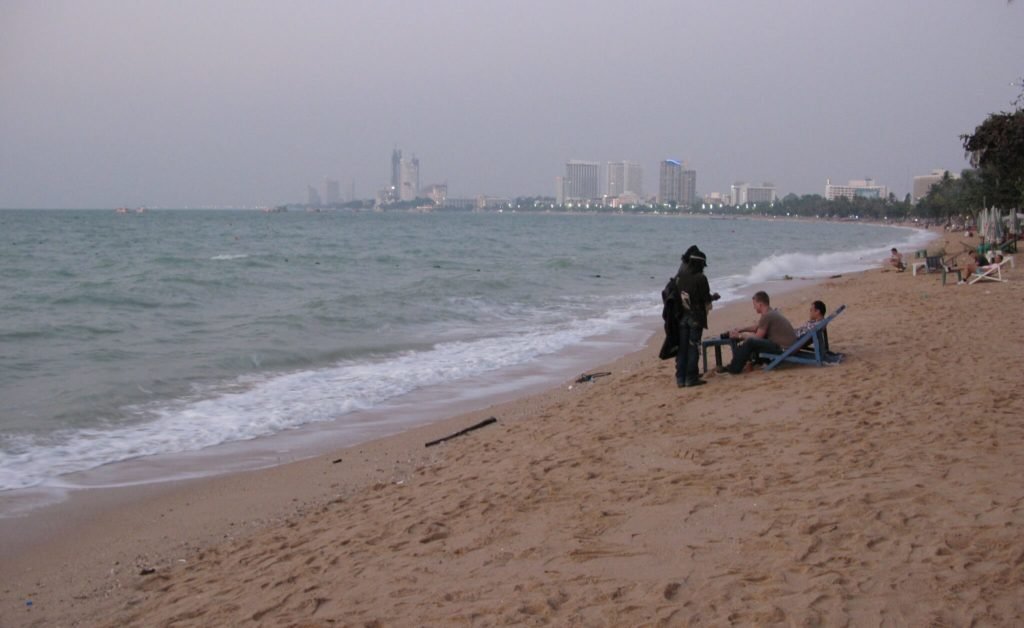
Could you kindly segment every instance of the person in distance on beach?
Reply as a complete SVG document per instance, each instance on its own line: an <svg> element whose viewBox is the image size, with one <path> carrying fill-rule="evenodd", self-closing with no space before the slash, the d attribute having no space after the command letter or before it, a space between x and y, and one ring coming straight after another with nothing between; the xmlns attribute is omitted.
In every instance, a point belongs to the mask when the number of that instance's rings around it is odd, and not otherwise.
<svg viewBox="0 0 1024 628"><path fill-rule="evenodd" d="M897 248L893 247L891 250L891 254L890 258L889 263L900 272L905 271L905 265L902 258L902 254L898 252Z"/></svg>
<svg viewBox="0 0 1024 628"><path fill-rule="evenodd" d="M707 383L699 377L698 363L702 332L707 328L707 314L711 310L713 301L719 297L711 294L708 280L703 272L707 262L706 255L694 244L683 255L681 264L675 278L676 287L681 300L680 307L678 349L676 356L676 382L678 387L689 387Z"/></svg>
<svg viewBox="0 0 1024 628"><path fill-rule="evenodd" d="M732 374L740 374L745 366L760 351L779 353L797 341L797 336L792 324L777 310L770 308L770 298L766 292L758 291L752 298L753 307L759 318L757 323L749 327L734 329L729 332L729 337L735 340L743 340L736 348L731 362L724 370Z"/></svg>

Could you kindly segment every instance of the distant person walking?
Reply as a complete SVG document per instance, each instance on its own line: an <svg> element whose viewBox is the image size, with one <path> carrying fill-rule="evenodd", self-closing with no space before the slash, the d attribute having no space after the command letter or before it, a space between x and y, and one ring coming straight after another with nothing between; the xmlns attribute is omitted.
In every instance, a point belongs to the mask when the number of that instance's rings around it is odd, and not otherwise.
<svg viewBox="0 0 1024 628"><path fill-rule="evenodd" d="M706 255L694 244L682 255L682 262L675 278L675 282L681 303L678 327L678 350L676 356L676 382L678 387L689 387L707 383L699 377L699 360L702 331L707 328L707 316L712 307L712 303L719 296L710 292L709 283L703 272L707 264Z"/></svg>

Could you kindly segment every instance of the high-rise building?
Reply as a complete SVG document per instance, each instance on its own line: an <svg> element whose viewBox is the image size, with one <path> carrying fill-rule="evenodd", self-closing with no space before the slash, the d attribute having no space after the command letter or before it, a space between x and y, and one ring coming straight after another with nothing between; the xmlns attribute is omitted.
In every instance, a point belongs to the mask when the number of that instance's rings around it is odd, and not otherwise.
<svg viewBox="0 0 1024 628"><path fill-rule="evenodd" d="M642 197L642 167L638 163L630 161L621 161L619 162L608 162L607 167L607 192L609 197L618 197L626 195L633 195L637 197Z"/></svg>
<svg viewBox="0 0 1024 628"><path fill-rule="evenodd" d="M661 162L660 166L659 183L658 203L663 205L668 204L680 205L682 201L682 179L683 167L681 162L677 160L669 159Z"/></svg>
<svg viewBox="0 0 1024 628"><path fill-rule="evenodd" d="M391 175L390 184L393 189L397 190L400 188L401 176L401 168L402 154L401 150L396 147L393 151L391 159Z"/></svg>
<svg viewBox="0 0 1024 628"><path fill-rule="evenodd" d="M696 171L692 170L684 169L681 174L681 187L680 200L679 204L682 206L691 207L695 204L697 199L696 190Z"/></svg>
<svg viewBox="0 0 1024 628"><path fill-rule="evenodd" d="M873 179L868 178L861 180L850 180L847 185L832 185L830 179L827 179L825 189L825 198L830 201L843 197L850 199L857 197L868 198L877 198L886 199L889 194L887 186L876 185Z"/></svg>
<svg viewBox="0 0 1024 628"><path fill-rule="evenodd" d="M308 205L314 208L318 208L322 206L322 202L321 197L317 189L313 185L308 185L307 188Z"/></svg>
<svg viewBox="0 0 1024 628"><path fill-rule="evenodd" d="M398 187L400 200L405 201L410 201L416 199L419 193L419 161L414 155L410 160L400 159L400 168L399 183Z"/></svg>
<svg viewBox="0 0 1024 628"><path fill-rule="evenodd" d="M928 194L932 186L940 182L946 173L949 172L951 178L959 178L958 174L950 172L946 170L937 169L932 171L930 175L922 175L913 177L912 194L912 202L917 203Z"/></svg>
<svg viewBox="0 0 1024 628"><path fill-rule="evenodd" d="M340 203L341 198L340 191L340 182L329 177L325 179L325 192L324 197L328 206L334 205Z"/></svg>
<svg viewBox="0 0 1024 628"><path fill-rule="evenodd" d="M566 163L566 175L564 180L565 190L565 201L587 201L599 199L601 195L600 184L601 163L595 162L571 160Z"/></svg>

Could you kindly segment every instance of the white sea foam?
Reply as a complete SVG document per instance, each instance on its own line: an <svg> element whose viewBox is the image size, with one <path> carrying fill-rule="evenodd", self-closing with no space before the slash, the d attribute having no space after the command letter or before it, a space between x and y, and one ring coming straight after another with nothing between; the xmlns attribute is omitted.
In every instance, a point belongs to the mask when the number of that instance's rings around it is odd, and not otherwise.
<svg viewBox="0 0 1024 628"><path fill-rule="evenodd" d="M74 487L69 474L124 460L164 454L177 478L197 471L174 465L176 454L267 436L321 422L333 432L350 430L359 419L353 412L405 403L416 389L428 394L443 387L472 392L470 384L516 367L558 362L550 357L571 347L598 345L597 336L621 329L638 316L657 316L662 306L657 292L674 269L682 244L697 240L712 254L711 286L728 300L746 297L751 284L786 277L826 276L879 265L893 245L910 252L932 235L913 230L880 248L871 228L771 223L629 220L636 247L624 246L602 218L521 216L512 223L502 217L501 247L476 235L493 230L495 216L437 216L411 221L392 216L354 215L274 234L271 243L282 259L253 270L240 263L217 265L216 273L192 276L189 269L211 270L178 257L201 233L219 234L218 228L194 229L197 220L218 227L222 214L187 214L169 220L144 243L156 253L142 274L147 282L120 288L126 295L144 294L146 310L134 312L117 341L135 352L112 363L110 382L74 377L76 372L93 372L95 365L74 358L108 350L109 339L76 334L76 351L66 350L67 337L29 337L52 351L10 351L11 355L40 357L28 367L0 359L0 371L17 376L1 381L0 446L0 489ZM41 321L61 330L93 320L110 307L93 296L56 309L46 300L28 315L21 294L34 294L31 268L25 268L26 287L6 293L8 320ZM312 234L334 243L317 270L287 260L309 249ZM178 308L179 290L172 301L141 288L161 285L149 278L172 280L188 292L188 308ZM230 217L250 242L264 237L265 220ZM82 272L117 286L119 263L86 267ZM392 321L380 303L394 303L395 273L402 277L403 304ZM400 354L388 350L427 338L433 346ZM68 287L53 292L60 299L80 288L77 278L61 276ZM192 373L215 380L183 395ZM438 229L455 233L464 246L455 254ZM129 480L122 464L103 476L111 483ZM29 234L45 232L33 213L22 227ZM448 258L480 271L450 274ZM241 260L250 254L226 252L208 258L217 261ZM40 392L74 383L58 401ZM95 401L96 397L134 399L119 407ZM409 260L403 251L410 240L424 249ZM117 250L118 241L89 243L98 250ZM56 240L51 255L58 262L67 246ZM877 248L820 254L807 251L866 247ZM336 361L332 356L374 353L371 357ZM781 249L773 255L757 247L767 240ZM318 365L302 371L282 371L297 363ZM326 322L310 323L326 310L336 314ZM63 357L45 365L38 361L55 354ZM554 264L519 263L556 258ZM442 263L422 265L423 258L440 259ZM204 241L207 246L222 247L218 239Z"/></svg>
<svg viewBox="0 0 1024 628"><path fill-rule="evenodd" d="M724 278L727 289L789 278L822 278L844 273L863 271L883 264L890 254L890 248L895 247L908 251L923 246L935 236L926 231L914 229L907 229L907 237L899 241L875 247L846 251L819 253L821 254L795 253L772 254L756 262L747 273Z"/></svg>
<svg viewBox="0 0 1024 628"><path fill-rule="evenodd" d="M224 443L254 439L317 422L340 420L355 411L373 408L417 389L451 383L517 365L521 365L614 330L633 317L652 314L653 296L627 299L628 304L594 318L570 320L555 326L547 324L481 340L444 342L424 351L411 351L375 360L341 362L327 368L275 375L242 377L219 387L197 390L194 398L131 407L126 410L137 417L138 423L124 428L67 430L52 435L43 442L20 436L0 468L0 491L38 486L71 487L61 476L139 457L194 451Z"/></svg>

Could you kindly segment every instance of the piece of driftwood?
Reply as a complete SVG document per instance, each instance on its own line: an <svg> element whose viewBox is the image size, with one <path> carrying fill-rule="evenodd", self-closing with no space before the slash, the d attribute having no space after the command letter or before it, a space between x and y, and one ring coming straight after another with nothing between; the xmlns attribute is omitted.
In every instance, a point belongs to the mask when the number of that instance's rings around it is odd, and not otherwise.
<svg viewBox="0 0 1024 628"><path fill-rule="evenodd" d="M611 374L610 372L596 372L592 373L584 374L575 380L575 383L583 383L590 382L597 378L607 376Z"/></svg>
<svg viewBox="0 0 1024 628"><path fill-rule="evenodd" d="M497 422L496 418L492 416L476 424L449 435L426 443L425 447L433 446L454 438L464 435L470 432Z"/></svg>

